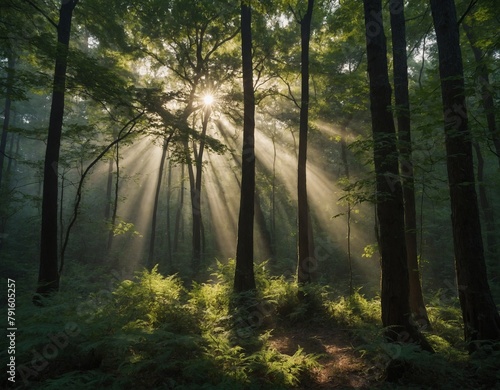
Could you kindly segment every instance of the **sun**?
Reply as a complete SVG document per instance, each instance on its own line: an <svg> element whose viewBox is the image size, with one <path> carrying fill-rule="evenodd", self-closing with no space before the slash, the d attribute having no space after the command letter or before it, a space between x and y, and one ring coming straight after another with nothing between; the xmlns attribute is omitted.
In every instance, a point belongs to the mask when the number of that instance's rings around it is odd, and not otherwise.
<svg viewBox="0 0 500 390"><path fill-rule="evenodd" d="M213 104L214 100L214 96L210 94L206 94L205 96L204 94L203 100L204 104L208 106L209 105Z"/></svg>

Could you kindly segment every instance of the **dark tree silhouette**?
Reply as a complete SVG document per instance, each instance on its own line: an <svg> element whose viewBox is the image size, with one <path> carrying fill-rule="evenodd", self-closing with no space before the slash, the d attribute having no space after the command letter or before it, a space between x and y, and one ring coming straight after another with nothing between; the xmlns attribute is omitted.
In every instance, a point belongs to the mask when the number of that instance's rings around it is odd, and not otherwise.
<svg viewBox="0 0 500 390"><path fill-rule="evenodd" d="M465 101L464 77L455 4L453 0L431 0L431 7L439 54L439 70L441 81L447 165L451 210L452 227L459 297L464 323L465 340L469 345L469 350L474 351L481 340L500 340L500 317L490 291L487 278L479 212L475 183L471 138Z"/></svg>
<svg viewBox="0 0 500 390"><path fill-rule="evenodd" d="M409 278L409 299L410 307L414 320L423 326L429 327L430 323L423 298L417 254L417 241L416 206L414 184L414 172L412 158L412 146L410 114L410 107L408 85L406 38L406 30L403 0L390 0L390 19L392 35L393 61L394 87L400 156L400 164L402 173L406 244Z"/></svg>
<svg viewBox="0 0 500 390"><path fill-rule="evenodd" d="M370 105L372 120L372 127L374 142L374 160L376 175L377 203L377 216L379 224L379 240L382 269L382 289L381 294L382 320L383 326L387 328L386 335L390 341L416 342L424 349L432 351L432 348L412 323L409 302L409 285L406 248L405 241L404 212L401 181L399 180L398 159L394 121L390 110L391 104L391 90L388 74L386 40L383 28L381 8L381 0L364 0L364 9L366 30L368 70L370 82Z"/></svg>
<svg viewBox="0 0 500 390"><path fill-rule="evenodd" d="M41 233L40 262L37 293L44 296L59 289L58 250L58 166L64 111L64 99L65 95L67 62L73 11L79 0L62 0L59 12L59 21L57 25L57 47L55 65L51 108L44 166L44 170Z"/></svg>
<svg viewBox="0 0 500 390"><path fill-rule="evenodd" d="M308 283L312 281L312 274L316 266L312 241L312 231L311 220L309 212L307 192L306 170L307 154L307 139L309 115L309 56L312 16L314 4L314 0L308 0L308 4L306 12L300 21L301 33L301 97L300 112L299 135L298 170L298 179L297 183L298 195L298 284Z"/></svg>
<svg viewBox="0 0 500 390"><path fill-rule="evenodd" d="M255 192L255 147L254 143L255 119L255 98L253 80L252 49L251 12L251 8L247 1L243 0L241 4L241 29L244 106L242 166L241 190L236 259L236 266L234 284L235 293L256 290L253 261L253 239Z"/></svg>

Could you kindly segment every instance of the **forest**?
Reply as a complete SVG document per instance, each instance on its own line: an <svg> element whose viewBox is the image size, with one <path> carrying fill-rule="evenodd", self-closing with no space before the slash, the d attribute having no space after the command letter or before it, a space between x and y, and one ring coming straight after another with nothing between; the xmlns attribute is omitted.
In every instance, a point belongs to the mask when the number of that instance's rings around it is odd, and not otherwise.
<svg viewBox="0 0 500 390"><path fill-rule="evenodd" d="M495 0L239 0L0 0L0 245L3 329L1 389L500 389L500 11Z"/></svg>

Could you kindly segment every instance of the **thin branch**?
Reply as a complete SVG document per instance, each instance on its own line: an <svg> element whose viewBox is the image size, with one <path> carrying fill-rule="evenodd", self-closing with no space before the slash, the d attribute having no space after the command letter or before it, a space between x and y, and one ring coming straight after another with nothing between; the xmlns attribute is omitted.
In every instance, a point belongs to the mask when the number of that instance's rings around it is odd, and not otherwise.
<svg viewBox="0 0 500 390"><path fill-rule="evenodd" d="M86 177L94 165L116 144L124 139L131 134L136 124L138 119L145 113L141 111L137 116L133 118L123 126L119 133L117 138L111 143L89 164L81 176L77 190L76 199L71 220L67 228L63 245L61 251L61 263L59 269L59 274L61 274L64 264L64 257L69 238L70 233L71 229L76 221L78 215L82 194L83 184ZM132 125L126 133L122 135L126 128L131 125Z"/></svg>
<svg viewBox="0 0 500 390"><path fill-rule="evenodd" d="M460 18L457 23L457 24L459 27L465 17L467 16L478 2L480 0L471 0L468 7L464 13Z"/></svg>
<svg viewBox="0 0 500 390"><path fill-rule="evenodd" d="M294 103L296 107L300 109L300 105L294 95L291 89L290 83L289 83L280 75L276 76L287 85L289 95L288 96L284 94L278 93L278 95L282 96L290 100Z"/></svg>
<svg viewBox="0 0 500 390"><path fill-rule="evenodd" d="M58 24L44 12L44 11L31 1L29 0L23 0L27 3L40 13L51 25L57 29L58 29Z"/></svg>

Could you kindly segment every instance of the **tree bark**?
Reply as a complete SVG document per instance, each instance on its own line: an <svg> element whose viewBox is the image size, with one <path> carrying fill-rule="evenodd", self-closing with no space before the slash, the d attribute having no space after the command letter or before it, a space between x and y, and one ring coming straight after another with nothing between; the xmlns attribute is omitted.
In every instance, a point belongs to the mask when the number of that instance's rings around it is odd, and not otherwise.
<svg viewBox="0 0 500 390"><path fill-rule="evenodd" d="M309 113L309 52L312 14L314 5L314 0L308 0L308 6L305 14L300 22L301 32L301 96L299 134L298 173L298 180L297 184L298 196L298 269L297 273L299 286L312 281L313 272L317 267L316 260L314 257L314 250L311 246L311 220L309 212L307 192L306 166L307 158L307 140Z"/></svg>
<svg viewBox="0 0 500 390"><path fill-rule="evenodd" d="M107 179L106 190L106 201L104 213L104 218L107 222L110 218L111 211L112 197L111 199L112 195L113 173L113 166L114 158L109 158L108 165Z"/></svg>
<svg viewBox="0 0 500 390"><path fill-rule="evenodd" d="M205 140L208 127L208 123L211 113L211 108L207 106L203 108L202 121L202 129L198 151L195 155L195 160L196 174L194 178L194 192L192 192L192 201L193 207L192 211L193 221L193 252L192 265L193 275L197 275L200 267L204 248L203 242L204 242L203 226L201 208L202 175L203 171L203 157L205 146ZM196 149L194 145L192 149Z"/></svg>
<svg viewBox="0 0 500 390"><path fill-rule="evenodd" d="M376 176L377 202L377 217L379 224L379 249L381 254L382 274L382 289L381 293L382 319L383 326L386 327L386 336L389 341L400 342L414 342L418 344L424 349L432 351L432 348L411 322L411 314L409 304L409 285L406 248L405 241L404 212L401 182L399 178L398 163L398 155L394 122L390 109L391 105L391 88L388 75L386 40L383 28L381 0L364 0L364 8L367 44L367 53L373 138L374 138L374 160Z"/></svg>
<svg viewBox="0 0 500 390"><path fill-rule="evenodd" d="M111 248L113 242L115 225L116 225L117 211L119 196L120 171L119 161L120 157L119 150L120 152L119 145L119 141L115 145L114 161L116 168L115 188L114 195L113 207L111 217L110 226L110 230L108 234L108 246L107 244L108 253Z"/></svg>
<svg viewBox="0 0 500 390"><path fill-rule="evenodd" d="M243 131L242 168L240 199L240 207L238 223L238 229L235 276L233 290L237 293L256 290L253 261L254 253L254 238L253 234L255 194L255 147L254 143L255 121L255 101L253 81L252 48L251 13L251 8L247 1L241 0L241 26L243 83L244 115Z"/></svg>
<svg viewBox="0 0 500 390"><path fill-rule="evenodd" d="M347 257L349 269L349 293L351 297L354 293L353 276L352 258L351 249L351 221L352 205L351 200L349 194L347 197L346 211L347 237ZM344 167L344 173L345 177L349 182L350 176L349 167L348 163L347 154L347 145L344 135L340 141L341 149L341 157ZM342 126L343 134L345 134L346 126Z"/></svg>
<svg viewBox="0 0 500 390"><path fill-rule="evenodd" d="M392 36L393 58L394 89L397 123L399 140L400 164L402 176L405 224L405 233L409 279L409 302L413 320L423 327L430 328L430 323L423 297L417 253L417 224L414 182L414 172L412 158L412 147L410 117L410 108L408 84L406 38L406 32L403 0L390 0L390 17Z"/></svg>
<svg viewBox="0 0 500 390"><path fill-rule="evenodd" d="M161 187L164 168L168 146L168 142L166 138L163 141L161 158L160 163L155 194L152 216L149 251L148 258L148 268L152 269L154 265L153 263L154 259L156 232L157 213L160 194Z"/></svg>
<svg viewBox="0 0 500 390"><path fill-rule="evenodd" d="M15 66L15 57L13 53L9 52L8 58L8 62L6 86L6 92L4 110L4 118L0 140L0 188L2 187L3 173L4 159L5 161L7 142L7 138L10 122L11 107L12 99L14 78Z"/></svg>
<svg viewBox="0 0 500 390"><path fill-rule="evenodd" d="M464 79L455 4L453 0L431 0L431 7L439 54L439 70L441 82L448 178L450 195L452 227L459 296L464 322L464 336L471 352L477 348L481 340L500 340L500 317L494 302L488 285L475 183L471 141L465 100Z"/></svg>
<svg viewBox="0 0 500 390"><path fill-rule="evenodd" d="M58 223L57 219L58 213L58 166L64 111L64 103L66 80L67 61L70 37L72 14L78 0L63 0L59 12L59 23L57 27L57 35L58 39L57 46L51 108L44 166L44 172L41 231L40 265L38 281L37 294L46 295L59 290L58 252ZM35 296L35 303L39 301Z"/></svg>
<svg viewBox="0 0 500 390"><path fill-rule="evenodd" d="M261 199L260 194L258 189L256 187L255 192L255 222L260 238L262 241L261 243L262 245L260 253L263 258L267 260L272 259L273 255L273 250L271 234L267 227L266 220L261 204Z"/></svg>
<svg viewBox="0 0 500 390"><path fill-rule="evenodd" d="M168 161L167 180L167 187L166 206L167 210L166 211L166 230L167 248L166 261L167 269L169 273L172 268L172 249L171 226L171 198L172 190L171 192L172 176L172 161L170 160Z"/></svg>
<svg viewBox="0 0 500 390"><path fill-rule="evenodd" d="M484 160L479 143L474 141L473 145L477 158L477 175L479 198L479 204L482 210L484 220L486 228L486 247L489 259L491 259L491 278L495 280L498 276L498 265L493 262L497 260L497 244L495 218L494 211L490 204L484 183Z"/></svg>
<svg viewBox="0 0 500 390"><path fill-rule="evenodd" d="M10 157L8 161L6 171L6 175L9 176L13 169L13 165L15 170L15 162L17 158L17 154L19 149L19 134L12 134L11 132L9 139L10 139L9 143L9 157ZM12 123L13 127L15 127L16 117L15 112L11 112L14 114ZM16 144L16 150L14 150L14 144ZM14 166L13 164L14 161Z"/></svg>
<svg viewBox="0 0 500 390"><path fill-rule="evenodd" d="M184 202L184 190L185 168L185 164L182 164L181 171L181 176L179 192L179 197L177 205L176 217L175 222L173 242L173 246L172 250L173 254L177 254L178 250L179 241L179 237L181 229L182 221L182 214Z"/></svg>
<svg viewBox="0 0 500 390"><path fill-rule="evenodd" d="M489 73L488 68L485 63L485 54L477 44L477 40L470 25L468 24L466 20L462 20L462 25L472 49L476 63L476 73L478 82L480 85L482 105L485 112L489 134L493 143L495 150L499 166L500 166L500 132L497 126L495 115L495 105L492 93L491 92L493 89L489 81Z"/></svg>

